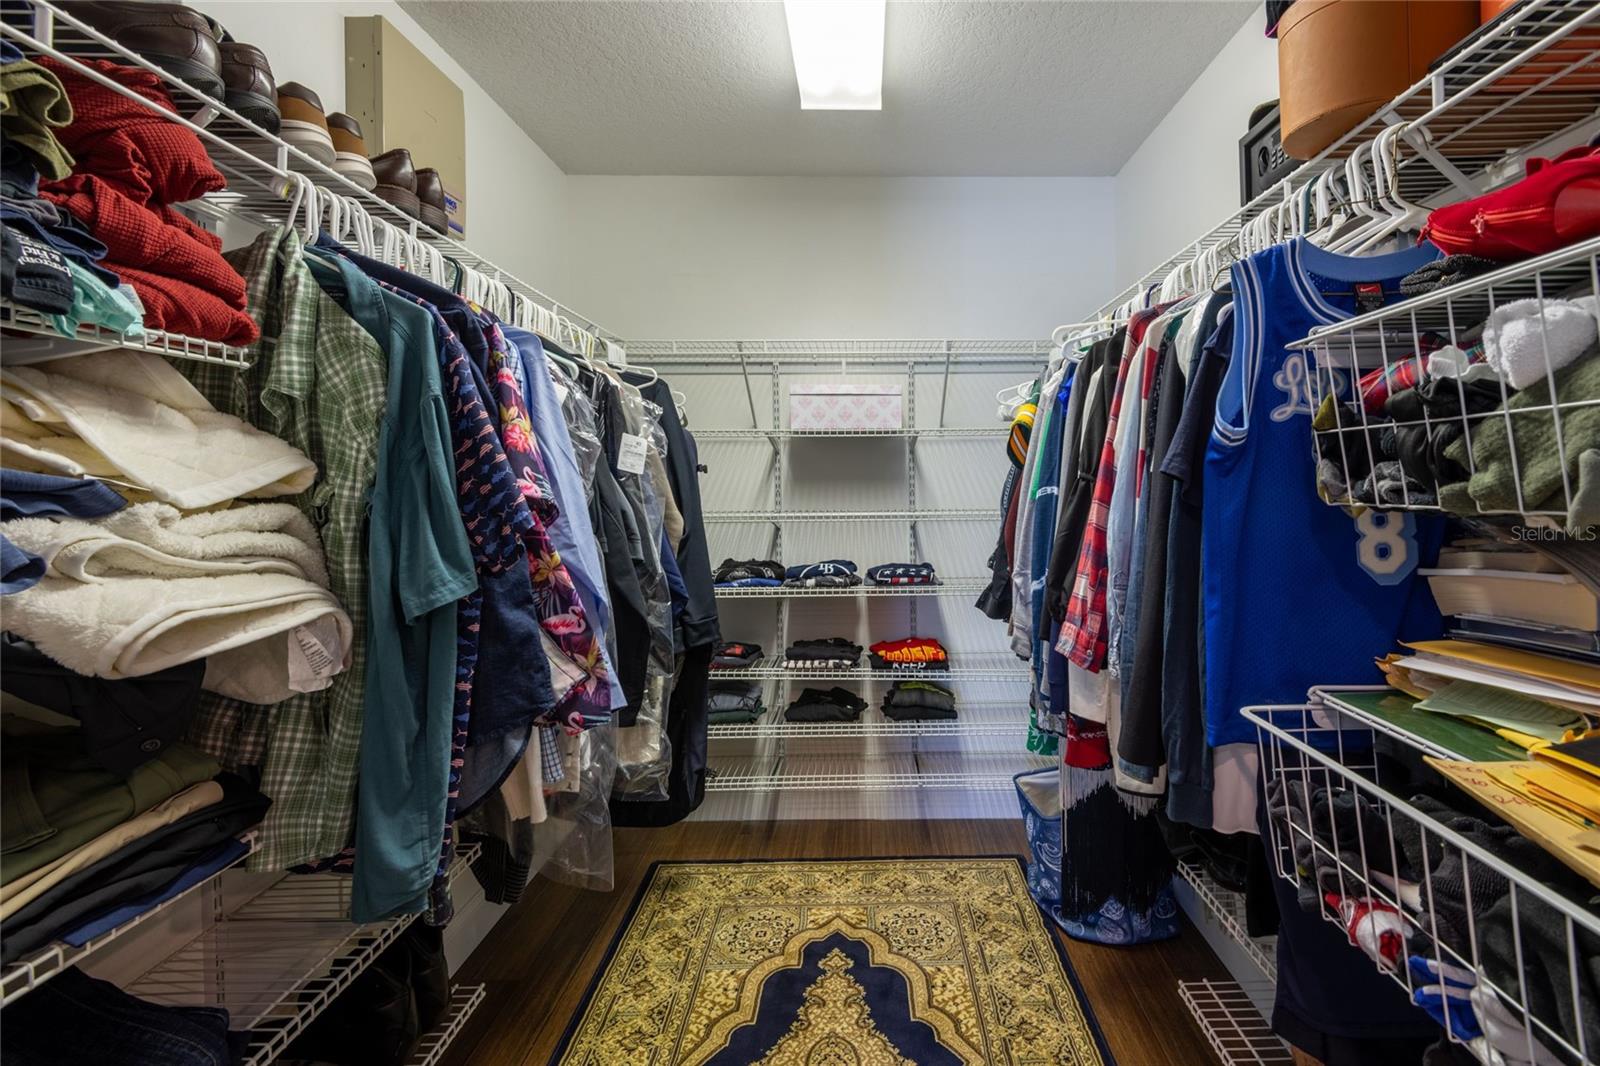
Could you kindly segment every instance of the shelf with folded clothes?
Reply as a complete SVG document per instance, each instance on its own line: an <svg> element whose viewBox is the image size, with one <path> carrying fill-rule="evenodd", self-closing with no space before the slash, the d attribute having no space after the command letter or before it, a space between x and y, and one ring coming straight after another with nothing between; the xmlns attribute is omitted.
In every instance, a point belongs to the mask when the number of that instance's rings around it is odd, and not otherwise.
<svg viewBox="0 0 1600 1066"><path fill-rule="evenodd" d="M1026 770L1041 769L1054 764L1054 760L1026 755L975 755L954 752L914 753L865 757L851 763L849 769L840 771L838 756L796 756L718 760L707 773L707 791L772 791L776 792L845 789L864 791L886 791L955 788L977 791L1006 791L1013 788L1013 775Z"/></svg>
<svg viewBox="0 0 1600 1066"><path fill-rule="evenodd" d="M828 722L792 722L783 719L781 712L765 714L762 720L749 723L710 725L708 732L710 739L884 737L976 736L1021 737L1026 735L1025 704L1011 704L1012 709L1023 708L1010 719L972 716L973 704L961 703L958 708L963 717L947 720L918 720L896 721L883 718L878 711L868 712L873 716L854 721Z"/></svg>
<svg viewBox="0 0 1600 1066"><path fill-rule="evenodd" d="M718 599L846 597L867 596L957 596L976 595L989 585L988 580L975 578L955 578L932 584L898 585L878 585L867 583L844 587L770 586L719 586L714 589Z"/></svg>
<svg viewBox="0 0 1600 1066"><path fill-rule="evenodd" d="M1006 437L1010 431L1008 426L987 427L930 427L926 428L830 430L752 429L699 429L694 432L698 442L776 439L780 440L905 438L920 439L963 439L976 438L999 439Z"/></svg>
<svg viewBox="0 0 1600 1066"><path fill-rule="evenodd" d="M444 1016L434 1029L420 1037L406 1066L436 1066L444 1057L469 1020L484 1000L487 986L481 984L471 985L457 985L452 988Z"/></svg>
<svg viewBox="0 0 1600 1066"><path fill-rule="evenodd" d="M414 245L395 254L408 269L417 270L416 254L430 255L442 270L445 255L460 266L492 278L575 331L559 339L589 354L610 335L584 316L473 252L466 244L433 231L412 216L360 186L282 138L266 131L220 100L105 36L61 5L45 0L5 0L0 34L32 56L48 56L69 65L77 73L193 131L200 138L213 164L226 178L229 186L186 205L202 212L237 218L254 225L293 224L305 184L337 196L374 220L386 223ZM174 112L121 85L91 65L98 60L136 68L159 79L173 102Z"/></svg>
<svg viewBox="0 0 1600 1066"><path fill-rule="evenodd" d="M219 342L156 330L145 330L137 335L117 332L95 324L79 324L71 336L62 335L46 316L35 310L0 302L0 329L32 334L44 339L44 343L27 341L17 337L7 338L7 364L16 365L45 358L57 358L115 347L153 353L174 359L210 363L246 370L251 364L247 350Z"/></svg>
<svg viewBox="0 0 1600 1066"><path fill-rule="evenodd" d="M968 509L827 511L800 511L762 510L707 512L704 516L705 523L750 523L771 522L775 524L798 522L879 522L991 521L999 517L993 507Z"/></svg>
<svg viewBox="0 0 1600 1066"><path fill-rule="evenodd" d="M1600 63L1600 9L1588 0L1526 0L1478 31L1373 114L1172 255L1154 265L1104 303L1095 317L1110 316L1132 299L1161 284L1179 266L1195 262L1200 252L1214 249L1222 263L1236 256L1246 226L1302 197L1314 181L1368 147L1379 132L1396 123L1409 124L1399 143L1399 193L1416 204L1453 188L1468 196L1479 190L1473 176L1513 154L1555 136L1593 117L1597 104L1596 92L1571 90L1572 75Z"/></svg>
<svg viewBox="0 0 1600 1066"><path fill-rule="evenodd" d="M1292 1066L1294 1059L1287 1046L1274 1032L1255 1004L1252 992L1270 993L1271 989L1252 989L1233 981L1200 979L1178 982L1180 997L1224 1066Z"/></svg>
<svg viewBox="0 0 1600 1066"><path fill-rule="evenodd" d="M1313 352L1316 380L1307 382L1308 395L1352 397L1343 401L1324 400L1313 421L1318 491L1329 504L1476 515L1541 516L1574 526L1594 524L1582 457L1594 447L1592 409L1600 402L1600 312L1593 295L1600 280L1599 237L1328 326L1295 343Z"/></svg>
<svg viewBox="0 0 1600 1066"><path fill-rule="evenodd" d="M76 944L57 940L7 966L0 975L0 1006L8 1005L70 967L86 961L89 957L151 920L173 913L173 909L188 901L193 894L202 889L215 889L218 880L227 869L232 869L254 850L258 831L252 829L240 835L239 840L245 850L226 868L104 932Z"/></svg>
<svg viewBox="0 0 1600 1066"><path fill-rule="evenodd" d="M344 875L328 874L287 875L214 922L199 935L125 986L127 993L160 1004L220 1006L229 1010L231 1029L250 1033L241 1066L263 1066L276 1060L299 1034L361 974L419 916L411 914L359 926L348 919L352 880ZM471 844L457 851L449 873L452 882L476 860L479 849Z"/></svg>
<svg viewBox="0 0 1600 1066"><path fill-rule="evenodd" d="M1471 789L1440 789L1437 777L1417 778L1410 769L1378 756L1377 732L1310 705L1246 707L1242 714L1256 729L1268 811L1268 867L1296 887L1302 909L1340 927L1352 945L1406 990L1411 999L1483 1062L1538 1061L1600 1062L1600 980L1591 963L1600 955L1600 914L1591 901L1596 886L1553 847L1553 837L1536 839L1517 831L1519 793L1476 804L1477 782L1490 780L1493 763L1466 763L1429 757L1427 765L1452 784L1473 784Z"/></svg>
<svg viewBox="0 0 1600 1066"><path fill-rule="evenodd" d="M984 681L1025 682L1030 679L1025 666L1009 654L988 655L953 655L948 670L908 670L874 669L867 666L840 668L815 668L787 667L781 662L768 661L752 667L711 671L710 680L781 680L785 679L891 681L923 679L941 683L946 680L979 680Z"/></svg>

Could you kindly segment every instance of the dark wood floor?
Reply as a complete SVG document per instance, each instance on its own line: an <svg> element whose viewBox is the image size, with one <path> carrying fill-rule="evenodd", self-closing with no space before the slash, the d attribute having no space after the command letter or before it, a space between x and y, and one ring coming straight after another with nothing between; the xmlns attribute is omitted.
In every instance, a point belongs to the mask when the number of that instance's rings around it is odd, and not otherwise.
<svg viewBox="0 0 1600 1066"><path fill-rule="evenodd" d="M820 858L962 855L1025 853L1026 844L1019 821L922 822L841 821L833 822L688 823L665 829L616 831L616 890L610 893L585 892L539 880L466 963L456 980L487 985L486 998L445 1060L446 1066L546 1066L651 863L661 860ZM1177 995L1178 980L1227 975L1198 933L1186 925L1183 935L1173 941L1130 948L1103 947L1062 939L1119 1066L1209 1066L1216 1059Z"/></svg>

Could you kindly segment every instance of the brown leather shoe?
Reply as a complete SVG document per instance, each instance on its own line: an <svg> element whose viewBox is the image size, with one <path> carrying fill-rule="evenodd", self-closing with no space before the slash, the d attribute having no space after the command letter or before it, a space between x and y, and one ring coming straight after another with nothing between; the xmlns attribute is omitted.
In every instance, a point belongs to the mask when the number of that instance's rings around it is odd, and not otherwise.
<svg viewBox="0 0 1600 1066"><path fill-rule="evenodd" d="M417 193L418 181L412 158L407 148L395 148L370 159L377 183L372 191L380 198L392 204L411 217L421 220L420 202Z"/></svg>
<svg viewBox="0 0 1600 1066"><path fill-rule="evenodd" d="M335 150L322 104L316 93L296 81L277 86L277 102L281 117L280 135L283 139L325 166L331 165L335 158Z"/></svg>
<svg viewBox="0 0 1600 1066"><path fill-rule="evenodd" d="M81 0L65 5L66 11L124 47L211 97L222 99L224 95L218 30L214 22L195 10L178 3L122 2L118 0Z"/></svg>
<svg viewBox="0 0 1600 1066"><path fill-rule="evenodd" d="M416 171L417 192L420 205L420 220L430 228L443 235L449 236L448 211L443 183L437 170L433 168L423 168Z"/></svg>
<svg viewBox="0 0 1600 1066"><path fill-rule="evenodd" d="M367 154L363 132L357 120L345 113L329 113L327 120L335 151L335 160L331 168L364 190L372 190L376 182L376 178Z"/></svg>
<svg viewBox="0 0 1600 1066"><path fill-rule="evenodd" d="M278 134L280 126L280 114L277 104L277 91L271 69L263 52L253 45L225 40L219 44L221 55L221 75L224 86L224 102L232 109L269 133Z"/></svg>

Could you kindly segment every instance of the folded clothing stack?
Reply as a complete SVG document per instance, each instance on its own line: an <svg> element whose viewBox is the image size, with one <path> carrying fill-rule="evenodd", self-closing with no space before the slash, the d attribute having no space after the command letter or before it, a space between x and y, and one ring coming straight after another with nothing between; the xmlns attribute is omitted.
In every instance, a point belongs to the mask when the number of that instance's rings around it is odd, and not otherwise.
<svg viewBox="0 0 1600 1066"><path fill-rule="evenodd" d="M839 559L787 567L783 584L789 587L841 588L860 585L862 581L854 561Z"/></svg>
<svg viewBox="0 0 1600 1066"><path fill-rule="evenodd" d="M836 670L853 668L859 665L863 647L840 637L807 640L794 641L785 651L784 668L794 670Z"/></svg>
<svg viewBox="0 0 1600 1066"><path fill-rule="evenodd" d="M733 641L719 643L715 649L710 666L711 671L748 669L757 665L764 656L763 648L757 644Z"/></svg>
<svg viewBox="0 0 1600 1066"><path fill-rule="evenodd" d="M896 641L879 642L870 646L872 669L912 673L925 672L944 672L949 670L948 654L939 641L933 638L911 637Z"/></svg>
<svg viewBox="0 0 1600 1066"><path fill-rule="evenodd" d="M723 680L710 682L707 702L709 723L714 724L746 724L756 721L765 711L762 696L762 685L755 681L743 681Z"/></svg>
<svg viewBox="0 0 1600 1066"><path fill-rule="evenodd" d="M42 184L42 197L80 219L108 252L101 265L134 289L143 305L145 326L241 346L257 340L260 329L247 313L243 278L221 256L221 241L171 207L227 187L196 134L159 113L176 111L159 77L146 71L101 60L83 61L98 73L157 106L153 110L58 61L46 57L38 62L62 81L72 106L73 121L55 134L76 159L74 174Z"/></svg>
<svg viewBox="0 0 1600 1066"><path fill-rule="evenodd" d="M838 687L822 690L807 687L785 710L785 719L796 722L818 722L857 721L867 705L866 701L853 693Z"/></svg>
<svg viewBox="0 0 1600 1066"><path fill-rule="evenodd" d="M725 558L713 574L714 584L721 587L774 587L782 584L785 576L785 568L781 562L774 560L735 560Z"/></svg>
<svg viewBox="0 0 1600 1066"><path fill-rule="evenodd" d="M897 721L951 720L957 717L954 693L945 687L923 680L896 681L884 696L881 709L885 717Z"/></svg>
<svg viewBox="0 0 1600 1066"><path fill-rule="evenodd" d="M885 563L871 567L867 572L867 577L873 584L895 586L936 585L940 583L931 563Z"/></svg>

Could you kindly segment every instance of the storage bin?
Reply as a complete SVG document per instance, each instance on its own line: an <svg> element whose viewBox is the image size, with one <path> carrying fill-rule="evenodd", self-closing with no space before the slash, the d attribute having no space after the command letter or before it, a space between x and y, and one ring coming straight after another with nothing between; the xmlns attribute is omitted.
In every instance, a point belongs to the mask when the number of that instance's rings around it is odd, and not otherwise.
<svg viewBox="0 0 1600 1066"><path fill-rule="evenodd" d="M894 384L826 383L797 384L789 386L790 429L796 431L874 431L903 429L903 401L902 386Z"/></svg>
<svg viewBox="0 0 1600 1066"><path fill-rule="evenodd" d="M1278 57L1283 151L1295 159L1309 159L1365 120L1425 74L1430 64L1479 25L1478 0L1297 0L1280 20Z"/></svg>

